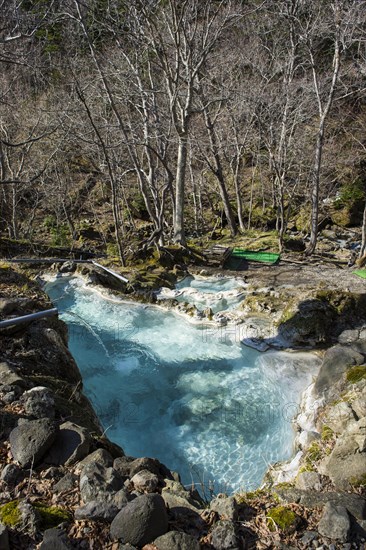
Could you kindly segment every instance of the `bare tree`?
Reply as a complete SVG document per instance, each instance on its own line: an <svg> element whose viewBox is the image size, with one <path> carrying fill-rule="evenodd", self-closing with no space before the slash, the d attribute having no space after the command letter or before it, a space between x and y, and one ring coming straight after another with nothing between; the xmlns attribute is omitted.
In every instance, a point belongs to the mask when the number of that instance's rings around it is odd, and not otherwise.
<svg viewBox="0 0 366 550"><path fill-rule="evenodd" d="M163 75L166 91L169 97L170 111L177 138L177 146L175 196L174 240L182 245L186 243L184 221L185 186L187 163L188 145L191 121L194 114L194 104L196 96L197 79L209 57L217 46L220 38L238 19L238 14L231 9L231 2L203 3L198 0L185 0L181 3L174 0L169 0L162 10L158 2L154 8L149 5L139 6L144 16L144 27L142 31L156 55L157 63Z"/></svg>

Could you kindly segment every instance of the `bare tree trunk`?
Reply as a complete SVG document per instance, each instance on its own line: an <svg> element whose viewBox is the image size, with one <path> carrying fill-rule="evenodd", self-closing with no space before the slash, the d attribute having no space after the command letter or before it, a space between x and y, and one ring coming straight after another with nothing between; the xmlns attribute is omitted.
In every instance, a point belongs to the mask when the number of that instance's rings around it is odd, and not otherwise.
<svg viewBox="0 0 366 550"><path fill-rule="evenodd" d="M240 161L238 160L236 164L235 170L234 173L234 182L236 199L237 211L239 226L241 232L245 232L245 228L243 220L243 210L242 199L239 184L239 177Z"/></svg>
<svg viewBox="0 0 366 550"><path fill-rule="evenodd" d="M209 159L205 159L213 172L217 180L220 194L224 209L225 214L232 238L237 234L237 228L234 216L230 203L229 197L225 183L223 169L219 151L219 145L218 145L214 127L207 105L205 105L206 101L201 92L201 101L207 130L210 142L211 151L213 159L213 168Z"/></svg>
<svg viewBox="0 0 366 550"><path fill-rule="evenodd" d="M362 237L361 246L359 254L359 258L362 259L366 254L366 201L363 213L362 232Z"/></svg>
<svg viewBox="0 0 366 550"><path fill-rule="evenodd" d="M306 255L309 255L313 253L316 247L318 234L319 202L319 193L320 175L322 156L324 137L324 127L325 119L322 119L319 126L316 144L314 164L312 178L311 205L311 230L310 241L306 251Z"/></svg>
<svg viewBox="0 0 366 550"><path fill-rule="evenodd" d="M120 230L120 219L118 203L117 183L115 177L109 153L104 140L95 122L89 107L81 91L77 87L77 93L84 106L91 125L97 137L101 147L105 161L107 166L110 184L112 200L112 209L114 224L114 228L115 240L117 245L119 256L122 266L125 266L125 262L122 237Z"/></svg>
<svg viewBox="0 0 366 550"><path fill-rule="evenodd" d="M324 107L321 97L314 57L310 49L310 57L312 65L313 79L314 87L317 99L319 112L319 124L316 142L312 179L311 204L312 208L311 215L311 228L310 241L305 253L307 256L312 254L315 250L317 242L318 232L319 204L319 194L320 176L322 161L322 157L324 138L325 123L332 105L340 67L339 23L336 24L336 33L334 45L333 68L332 82L331 83L326 103ZM335 17L340 16L336 12Z"/></svg>
<svg viewBox="0 0 366 550"><path fill-rule="evenodd" d="M187 160L187 135L179 136L176 178L175 216L174 223L174 235L173 237L174 241L184 246L186 245L186 242L184 226L184 207L185 185L185 179Z"/></svg>
<svg viewBox="0 0 366 550"><path fill-rule="evenodd" d="M16 184L12 184L11 195L12 198L11 203L11 210L12 214L11 218L12 236L13 239L18 239L18 218L17 197L17 193Z"/></svg>

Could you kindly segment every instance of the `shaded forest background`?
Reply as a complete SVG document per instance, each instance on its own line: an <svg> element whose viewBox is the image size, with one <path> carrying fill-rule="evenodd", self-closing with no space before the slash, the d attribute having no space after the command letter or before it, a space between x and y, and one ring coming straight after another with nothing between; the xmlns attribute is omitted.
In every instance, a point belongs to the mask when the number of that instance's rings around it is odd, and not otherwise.
<svg viewBox="0 0 366 550"><path fill-rule="evenodd" d="M1 117L0 122L0 233L3 239L89 249L118 256L122 262L142 248L159 247L172 242L184 245L225 234L236 236L254 229L274 230L282 250L290 233L300 232L306 239L308 255L316 249L318 231L327 224L363 227L361 255L366 251L366 132L366 5L365 1L255 0L242 1L162 0L132 1L113 0L0 0Z"/></svg>

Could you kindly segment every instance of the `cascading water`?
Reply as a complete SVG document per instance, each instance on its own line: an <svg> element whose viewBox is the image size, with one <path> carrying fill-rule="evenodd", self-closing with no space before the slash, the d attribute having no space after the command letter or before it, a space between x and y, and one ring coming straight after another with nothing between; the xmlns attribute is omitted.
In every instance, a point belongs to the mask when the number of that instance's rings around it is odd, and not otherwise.
<svg viewBox="0 0 366 550"><path fill-rule="evenodd" d="M310 354L271 353L261 354L240 344L234 326L218 329L214 327L192 325L181 317L155 307L107 299L89 288L79 278L60 278L46 285L46 291L57 306L69 328L69 345L83 376L85 392L92 402L110 439L120 444L129 456L154 456L180 473L185 484L193 482L209 484L219 491L249 490L258 486L269 463L289 458L292 452L293 430L291 421L296 412L301 393L310 383L319 366L318 358Z"/></svg>

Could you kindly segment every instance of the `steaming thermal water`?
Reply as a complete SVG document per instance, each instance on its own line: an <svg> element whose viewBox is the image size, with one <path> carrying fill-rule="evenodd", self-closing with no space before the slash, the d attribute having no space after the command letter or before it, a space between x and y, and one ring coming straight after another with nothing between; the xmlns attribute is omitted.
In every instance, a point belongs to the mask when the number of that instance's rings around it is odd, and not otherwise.
<svg viewBox="0 0 366 550"><path fill-rule="evenodd" d="M46 290L57 305L69 327L70 348L83 375L85 392L91 400L110 439L120 444L128 455L157 457L171 469L179 471L184 483L215 481L217 490L229 492L240 489L251 489L258 486L269 463L289 458L292 451L293 431L291 420L296 412L300 394L310 383L318 367L318 359L310 354L269 353L261 354L236 342L234 327L225 331L194 326L175 314L138 304L110 301L88 288L77 278L63 279L47 284Z"/></svg>
<svg viewBox="0 0 366 550"><path fill-rule="evenodd" d="M206 278L189 276L177 283L176 289L172 290L167 289L163 289L157 297L161 300L165 298L173 298L181 302L187 302L196 306L198 310L203 310L209 306L214 313L225 310L230 310L237 306L238 302L245 295L245 284L243 280L232 278L204 277Z"/></svg>

